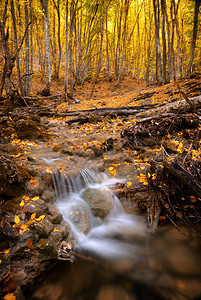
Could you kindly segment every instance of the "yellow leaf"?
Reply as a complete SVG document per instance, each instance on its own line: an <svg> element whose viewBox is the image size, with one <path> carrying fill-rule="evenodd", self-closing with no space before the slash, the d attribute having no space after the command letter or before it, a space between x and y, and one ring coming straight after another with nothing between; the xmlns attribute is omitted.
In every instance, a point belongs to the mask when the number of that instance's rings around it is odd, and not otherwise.
<svg viewBox="0 0 201 300"><path fill-rule="evenodd" d="M15 300L16 298L16 296L12 293L8 293L8 294L4 296L3 300Z"/></svg>
<svg viewBox="0 0 201 300"><path fill-rule="evenodd" d="M108 170L110 171L114 170L114 167L109 167Z"/></svg>
<svg viewBox="0 0 201 300"><path fill-rule="evenodd" d="M25 224L21 224L20 227L22 229L25 231L27 230L28 226Z"/></svg>
<svg viewBox="0 0 201 300"><path fill-rule="evenodd" d="M23 199L20 203L20 206L23 207L24 206L24 202Z"/></svg>
<svg viewBox="0 0 201 300"><path fill-rule="evenodd" d="M3 260L0 260L0 265L2 261Z"/></svg>
<svg viewBox="0 0 201 300"><path fill-rule="evenodd" d="M14 222L17 224L19 224L20 220L18 216L16 215L15 214Z"/></svg>
<svg viewBox="0 0 201 300"><path fill-rule="evenodd" d="M37 219L36 217L36 221L40 221L44 219L46 216L44 215L39 216Z"/></svg>
<svg viewBox="0 0 201 300"><path fill-rule="evenodd" d="M34 220L36 216L36 213L33 213L31 216L31 220Z"/></svg>
<svg viewBox="0 0 201 300"><path fill-rule="evenodd" d="M37 196L31 199L34 201L35 201L39 199L39 197Z"/></svg>
<svg viewBox="0 0 201 300"><path fill-rule="evenodd" d="M127 187L130 187L132 184L132 182L127 182Z"/></svg>
<svg viewBox="0 0 201 300"><path fill-rule="evenodd" d="M55 227L53 231L55 232L59 231L57 232L61 232L57 229Z"/></svg>

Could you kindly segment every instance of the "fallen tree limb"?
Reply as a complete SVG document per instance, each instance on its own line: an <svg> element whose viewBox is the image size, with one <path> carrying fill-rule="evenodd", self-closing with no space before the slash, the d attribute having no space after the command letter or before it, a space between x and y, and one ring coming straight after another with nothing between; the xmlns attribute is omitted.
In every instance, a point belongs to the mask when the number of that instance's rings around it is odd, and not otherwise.
<svg viewBox="0 0 201 300"><path fill-rule="evenodd" d="M191 193L199 198L201 198L201 183L197 180L188 172L183 168L176 162L172 163L164 162L164 166L168 169L169 173L177 179L179 183L183 185L187 190L193 192Z"/></svg>
<svg viewBox="0 0 201 300"><path fill-rule="evenodd" d="M109 108L93 109L85 110L69 111L58 113L60 112L55 111L55 112L44 110L37 111L40 116L81 116L81 117L85 116L85 117L89 114L95 114L101 116L105 116L111 114L115 114L118 116L124 116L136 114L139 110L144 110L149 109L149 108L158 106L158 104L147 104L149 105L132 106L113 108ZM163 104L160 104L160 106L163 106Z"/></svg>
<svg viewBox="0 0 201 300"><path fill-rule="evenodd" d="M150 117L156 115L170 113L178 113L183 111L187 112L192 111L192 110L188 102L185 99L174 102L170 103L169 103L163 106L164 107L159 107L152 109L146 110L148 111L138 113L136 116L140 118ZM190 98L188 99L192 102L193 106L197 108L197 109L201 107L201 96L195 96L197 97Z"/></svg>

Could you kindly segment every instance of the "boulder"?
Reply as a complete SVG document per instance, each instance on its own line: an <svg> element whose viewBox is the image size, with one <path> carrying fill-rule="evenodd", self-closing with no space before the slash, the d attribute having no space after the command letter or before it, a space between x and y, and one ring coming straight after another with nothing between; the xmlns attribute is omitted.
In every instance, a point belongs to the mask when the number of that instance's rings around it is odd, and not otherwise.
<svg viewBox="0 0 201 300"><path fill-rule="evenodd" d="M32 215L30 214L36 213L36 217L40 217L38 216L45 214L47 212L48 208L47 204L43 200L39 199L35 201L31 200L29 202L25 203L24 207L26 210L26 214L28 215Z"/></svg>
<svg viewBox="0 0 201 300"><path fill-rule="evenodd" d="M79 230L85 234L87 234L91 228L91 220L90 213L88 208L82 204L72 204L69 214L69 216L70 220L74 223Z"/></svg>
<svg viewBox="0 0 201 300"><path fill-rule="evenodd" d="M42 221L38 222L36 221L31 223L29 227L30 229L31 230L32 230L37 233L39 237L44 238L48 237L48 236L53 229L54 229L54 225L47 219L43 219Z"/></svg>
<svg viewBox="0 0 201 300"><path fill-rule="evenodd" d="M82 192L82 195L81 195L84 200L90 207L95 217L99 217L103 218L107 216L112 210L114 206L113 195L111 191L109 189L105 188L100 189L94 188L88 188Z"/></svg>
<svg viewBox="0 0 201 300"><path fill-rule="evenodd" d="M43 195L41 194L44 192L45 188L45 186L41 178L38 176L39 177L35 177L31 180L26 182L26 185L27 193L33 196Z"/></svg>
<svg viewBox="0 0 201 300"><path fill-rule="evenodd" d="M46 190L45 190L42 195L41 198L42 199L46 202L51 203L53 203L55 198L55 193L54 191Z"/></svg>

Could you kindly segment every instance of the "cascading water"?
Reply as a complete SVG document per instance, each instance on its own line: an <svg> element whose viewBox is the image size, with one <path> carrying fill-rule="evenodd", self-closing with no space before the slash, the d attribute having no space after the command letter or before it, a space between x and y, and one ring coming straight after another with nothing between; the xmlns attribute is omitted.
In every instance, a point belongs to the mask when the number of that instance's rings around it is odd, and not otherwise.
<svg viewBox="0 0 201 300"><path fill-rule="evenodd" d="M108 191L108 186L117 183L117 179L109 178L105 173L98 173L93 170L85 169L77 177L73 178L60 173L55 173L53 179L56 192L56 200L55 204L58 208L63 216L64 220L70 224L74 237L75 247L75 251L89 255L98 259L110 260L116 260L125 258L133 261L137 256L142 258L144 249L138 243L139 239L144 241L147 233L145 223L141 218L136 216L126 215L122 206L118 198L110 192L108 195L112 194L113 207L109 214L105 218L101 219L93 213L89 202L84 200L82 196L87 189L93 189L103 191ZM86 230L86 224L78 224L76 217L82 213L86 219L90 219L90 224ZM105 199L102 198L103 203L99 203L99 206L104 205ZM81 221L85 223L85 219Z"/></svg>

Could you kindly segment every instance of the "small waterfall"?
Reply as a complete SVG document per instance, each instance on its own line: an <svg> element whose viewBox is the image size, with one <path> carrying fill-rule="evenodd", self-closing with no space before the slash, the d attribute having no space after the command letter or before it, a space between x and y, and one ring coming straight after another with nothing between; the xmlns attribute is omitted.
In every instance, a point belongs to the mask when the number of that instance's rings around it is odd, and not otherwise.
<svg viewBox="0 0 201 300"><path fill-rule="evenodd" d="M113 208L107 216L101 220L94 215L92 206L84 200L82 196L83 192L87 189L94 189L102 191L108 191L108 186L113 185L119 181L117 179L108 177L106 174L86 169L81 172L78 176L74 178L58 172L53 175L53 180L56 193L56 200L55 204L58 208L63 216L64 220L68 222L74 235L75 243L75 251L97 257L101 259L123 259L121 258L132 260L137 257L143 256L143 251L140 244L143 239L145 239L147 233L145 221L138 217L125 214L124 210L118 198L110 192L112 196ZM102 199L103 203L106 199ZM136 244L132 244L134 240Z"/></svg>

